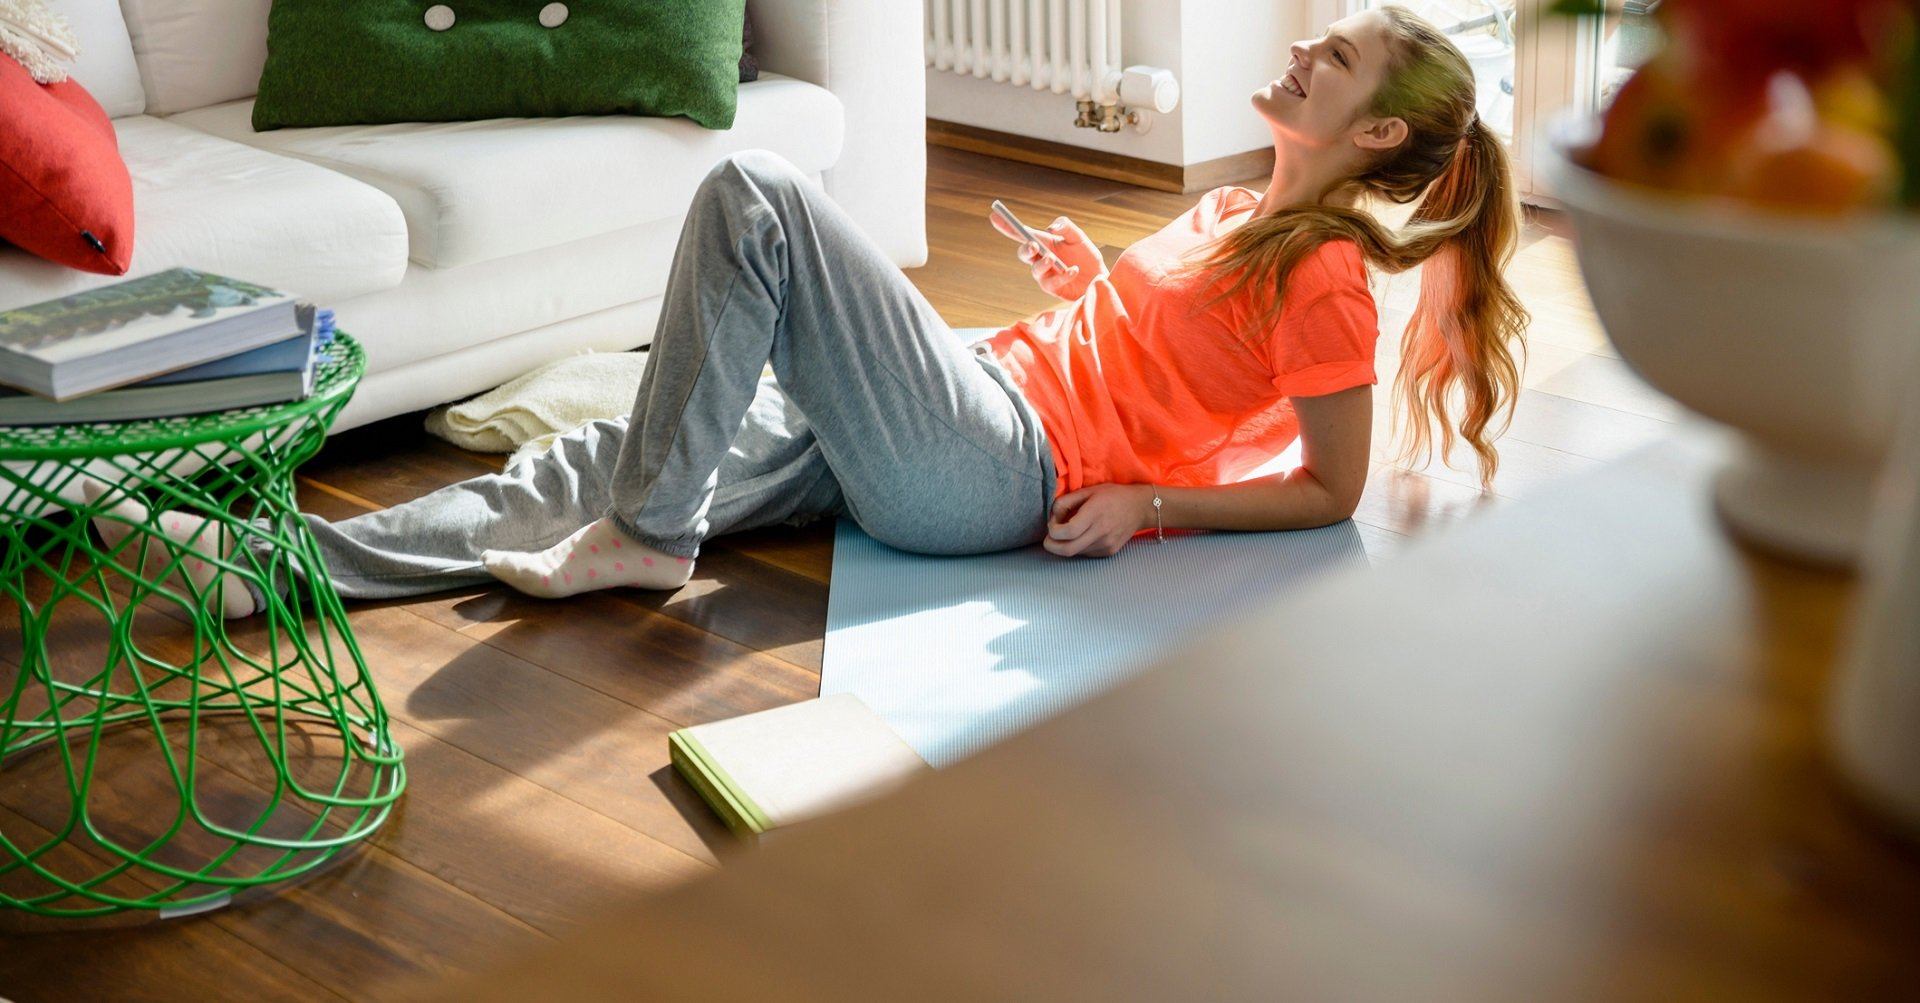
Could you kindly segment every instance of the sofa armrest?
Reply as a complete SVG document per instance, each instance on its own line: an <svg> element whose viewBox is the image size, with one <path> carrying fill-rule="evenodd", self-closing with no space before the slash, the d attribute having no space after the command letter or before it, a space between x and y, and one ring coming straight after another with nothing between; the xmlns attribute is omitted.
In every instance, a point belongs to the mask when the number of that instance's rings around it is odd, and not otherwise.
<svg viewBox="0 0 1920 1003"><path fill-rule="evenodd" d="M826 189L899 266L912 267L926 262L925 72L922 4L916 0L747 0L754 27L754 53L763 69L823 86L837 96L845 108L845 142L838 162L823 175Z"/></svg>

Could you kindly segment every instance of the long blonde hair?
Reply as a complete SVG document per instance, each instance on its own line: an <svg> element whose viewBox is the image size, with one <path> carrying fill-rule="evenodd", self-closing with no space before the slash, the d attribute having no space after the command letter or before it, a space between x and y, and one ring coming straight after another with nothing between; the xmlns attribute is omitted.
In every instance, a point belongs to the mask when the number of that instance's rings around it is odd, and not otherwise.
<svg viewBox="0 0 1920 1003"><path fill-rule="evenodd" d="M1263 295L1266 309L1260 331L1271 331L1280 314L1286 278L1301 260L1328 241L1352 240L1370 265L1393 275L1424 264L1420 298L1402 339L1401 364L1394 391L1405 463L1424 464L1435 454L1434 427L1439 427L1438 454L1445 460L1459 435L1477 454L1483 487L1490 487L1499 464L1494 441L1509 425L1520 385L1528 314L1502 274L1517 248L1522 221L1509 159L1501 140L1477 117L1475 79L1464 55L1436 28L1400 6L1381 7L1389 22L1391 62L1370 110L1374 116L1402 118L1410 129L1407 140L1336 189L1324 204L1290 207L1249 221L1224 236L1196 266L1223 286L1215 302L1249 290ZM1402 205L1419 202L1407 223L1396 232L1360 207L1369 196Z"/></svg>

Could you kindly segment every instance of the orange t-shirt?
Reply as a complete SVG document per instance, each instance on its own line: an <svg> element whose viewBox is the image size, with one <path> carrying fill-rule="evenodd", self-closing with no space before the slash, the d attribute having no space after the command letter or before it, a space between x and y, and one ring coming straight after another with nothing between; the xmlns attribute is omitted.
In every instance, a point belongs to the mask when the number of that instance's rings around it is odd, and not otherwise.
<svg viewBox="0 0 1920 1003"><path fill-rule="evenodd" d="M1223 187L1207 193L1193 210L1131 246L1078 300L1037 314L998 332L984 344L1034 406L1048 434L1062 493L1101 482L1205 486L1236 482L1283 451L1297 438L1300 425L1287 398L1318 396L1373 383L1377 316L1360 251L1349 241L1326 243L1301 261L1289 277L1279 322L1265 337L1248 337L1258 311L1250 292L1196 311L1216 290L1201 277L1173 274L1187 253L1215 236L1221 221L1256 205L1259 195L1244 187Z"/></svg>

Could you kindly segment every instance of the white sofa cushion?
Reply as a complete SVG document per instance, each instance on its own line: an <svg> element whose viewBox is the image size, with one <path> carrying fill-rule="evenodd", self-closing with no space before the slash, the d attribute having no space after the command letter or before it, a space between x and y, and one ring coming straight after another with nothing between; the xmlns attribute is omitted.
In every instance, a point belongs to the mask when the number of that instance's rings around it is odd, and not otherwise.
<svg viewBox="0 0 1920 1003"><path fill-rule="evenodd" d="M845 127L839 99L820 86L765 73L759 81L740 86L737 119L729 131L707 130L685 119L614 116L402 124L252 131L250 100L184 113L169 119L215 135L318 164L373 185L393 197L407 217L412 260L434 267L455 267L549 247L683 213L697 185L713 165L735 151L760 147L780 153L808 174L830 167L839 157Z"/></svg>
<svg viewBox="0 0 1920 1003"><path fill-rule="evenodd" d="M654 328L663 305L661 296L622 305L465 348L395 369L372 371L359 384L351 401L330 428L335 433L374 421L483 392L559 358L588 351L623 351L637 346Z"/></svg>
<svg viewBox="0 0 1920 1003"><path fill-rule="evenodd" d="M145 88L147 114L164 115L254 96L267 54L267 22L272 0L120 0Z"/></svg>
<svg viewBox="0 0 1920 1003"><path fill-rule="evenodd" d="M344 300L398 284L406 267L406 226L397 206L386 195L359 182L300 161L275 156L152 117L136 115L113 122L134 185L135 251L129 274L140 275L183 265L267 284L324 304ZM0 247L0 311L119 281L116 277L83 273L44 261L14 247Z"/></svg>
<svg viewBox="0 0 1920 1003"><path fill-rule="evenodd" d="M118 0L50 0L48 8L65 18L73 30L79 45L79 54L69 72L102 106L111 119L144 113L146 99L127 29Z"/></svg>
<svg viewBox="0 0 1920 1003"><path fill-rule="evenodd" d="M663 293L683 218L673 217L541 250L445 270L412 264L399 286L333 304L340 327L358 337L366 349L370 371L385 371L570 318L653 297ZM650 330L638 335L635 345L651 336Z"/></svg>
<svg viewBox="0 0 1920 1003"><path fill-rule="evenodd" d="M682 214L544 249L447 270L412 264L399 285L333 304L341 328L354 334L366 349L370 371L387 371L556 322L659 296L665 291L684 219ZM652 330L636 332L635 346L651 340Z"/></svg>

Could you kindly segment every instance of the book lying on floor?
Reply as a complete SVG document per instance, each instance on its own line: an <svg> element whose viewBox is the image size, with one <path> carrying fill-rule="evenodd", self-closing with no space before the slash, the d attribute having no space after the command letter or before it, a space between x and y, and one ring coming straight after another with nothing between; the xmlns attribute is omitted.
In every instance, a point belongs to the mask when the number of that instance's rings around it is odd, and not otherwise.
<svg viewBox="0 0 1920 1003"><path fill-rule="evenodd" d="M670 758L676 768L737 835L753 839L775 828L872 798L930 767L855 695L836 695L676 731L669 736Z"/></svg>
<svg viewBox="0 0 1920 1003"><path fill-rule="evenodd" d="M316 367L331 336L329 325L257 349L127 385L60 402L0 387L0 425L70 424L132 420L176 416L286 402L305 398L312 393ZM312 311L303 311L303 324L310 327Z"/></svg>
<svg viewBox="0 0 1920 1003"><path fill-rule="evenodd" d="M301 332L294 297L265 287L181 267L0 313L0 383L60 401L154 377L283 341Z"/></svg>

